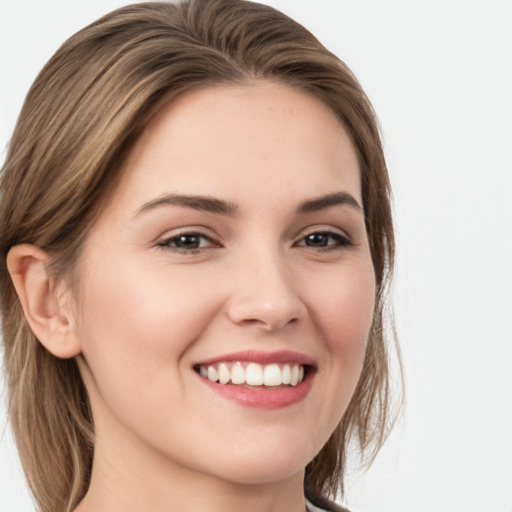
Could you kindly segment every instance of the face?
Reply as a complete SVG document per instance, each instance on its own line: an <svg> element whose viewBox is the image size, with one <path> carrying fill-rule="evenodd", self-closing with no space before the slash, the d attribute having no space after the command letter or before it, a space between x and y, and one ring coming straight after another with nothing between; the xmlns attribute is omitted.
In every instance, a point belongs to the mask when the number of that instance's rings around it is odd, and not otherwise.
<svg viewBox="0 0 512 512"><path fill-rule="evenodd" d="M91 398L97 438L96 451L122 452L126 462L149 471L153 462L170 471L188 472L239 483L266 483L302 475L305 466L323 446L344 413L360 374L374 307L375 281L364 222L357 157L348 136L331 111L315 98L283 85L258 81L250 85L209 88L184 95L163 110L138 141L124 169L123 180L89 234L77 271L80 282L77 330L82 349L80 368Z"/></svg>

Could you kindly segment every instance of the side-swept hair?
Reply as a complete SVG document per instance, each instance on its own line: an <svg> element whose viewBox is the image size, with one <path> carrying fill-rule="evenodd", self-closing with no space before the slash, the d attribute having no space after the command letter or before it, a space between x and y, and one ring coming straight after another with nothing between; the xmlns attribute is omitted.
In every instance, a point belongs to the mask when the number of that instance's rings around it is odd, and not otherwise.
<svg viewBox="0 0 512 512"><path fill-rule="evenodd" d="M9 398L9 416L26 476L41 512L71 512L84 496L89 486L94 448L94 428L87 394L74 359L59 359L50 354L31 333L7 270L6 256L12 246L23 243L35 244L53 257L50 269L55 279L70 276L88 230L120 179L124 161L140 134L159 110L183 92L225 83L241 84L260 79L282 82L317 97L333 111L350 136L359 158L365 219L377 285L376 306L361 377L345 415L324 447L306 468L305 488L310 500L322 495L333 499L342 490L349 440L354 439L371 460L385 438L389 422L390 393L387 331L385 327L386 292L394 257L394 241L388 176L376 119L370 102L348 67L320 44L305 28L271 7L240 0L192 0L178 5L164 2L135 4L113 11L68 39L40 72L28 94L14 131L0 178L0 293L4 352Z"/></svg>

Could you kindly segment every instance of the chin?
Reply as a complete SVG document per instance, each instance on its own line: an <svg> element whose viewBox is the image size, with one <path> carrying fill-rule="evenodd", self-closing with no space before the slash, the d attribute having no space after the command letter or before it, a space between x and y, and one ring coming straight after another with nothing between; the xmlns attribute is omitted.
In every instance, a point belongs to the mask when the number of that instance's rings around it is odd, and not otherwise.
<svg viewBox="0 0 512 512"><path fill-rule="evenodd" d="M248 450L238 450L233 447L233 452L228 454L228 458L217 457L218 465L218 474L221 478L234 483L251 485L274 483L289 479L300 474L302 478L306 466L314 455L305 452L304 448L288 447L282 442L279 448L274 448L268 445L264 447L253 445L255 449L250 454Z"/></svg>
<svg viewBox="0 0 512 512"><path fill-rule="evenodd" d="M260 485L276 483L293 478L295 476L300 475L302 480L306 464L299 464L294 461L279 460L278 458L271 458L263 461L248 463L248 462L232 465L223 472L222 478L233 483L244 485Z"/></svg>

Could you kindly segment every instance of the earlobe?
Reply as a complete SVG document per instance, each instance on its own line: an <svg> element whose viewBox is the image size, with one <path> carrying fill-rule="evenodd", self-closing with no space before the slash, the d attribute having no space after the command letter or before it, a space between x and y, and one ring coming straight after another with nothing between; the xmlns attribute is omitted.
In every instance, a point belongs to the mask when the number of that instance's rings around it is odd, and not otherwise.
<svg viewBox="0 0 512 512"><path fill-rule="evenodd" d="M80 343L76 335L74 318L67 295L59 292L54 281L48 273L47 268L49 257L44 251L31 244L21 244L11 248L7 257L8 270L21 303L26 318L33 332L40 342L54 355L61 358L70 358L78 355L81 351Z"/></svg>

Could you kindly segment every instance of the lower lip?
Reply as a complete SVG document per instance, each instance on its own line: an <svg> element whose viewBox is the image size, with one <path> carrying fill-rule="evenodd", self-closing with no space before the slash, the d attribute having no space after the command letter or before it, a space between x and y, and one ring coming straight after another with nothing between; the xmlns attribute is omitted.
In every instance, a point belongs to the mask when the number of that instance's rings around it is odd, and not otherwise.
<svg viewBox="0 0 512 512"><path fill-rule="evenodd" d="M199 378L216 393L224 398L238 403L241 405L254 408L269 409L269 410L287 407L302 401L307 395L311 388L314 375L308 375L301 383L295 386L276 389L260 387L252 389L230 384L219 384L200 377Z"/></svg>

